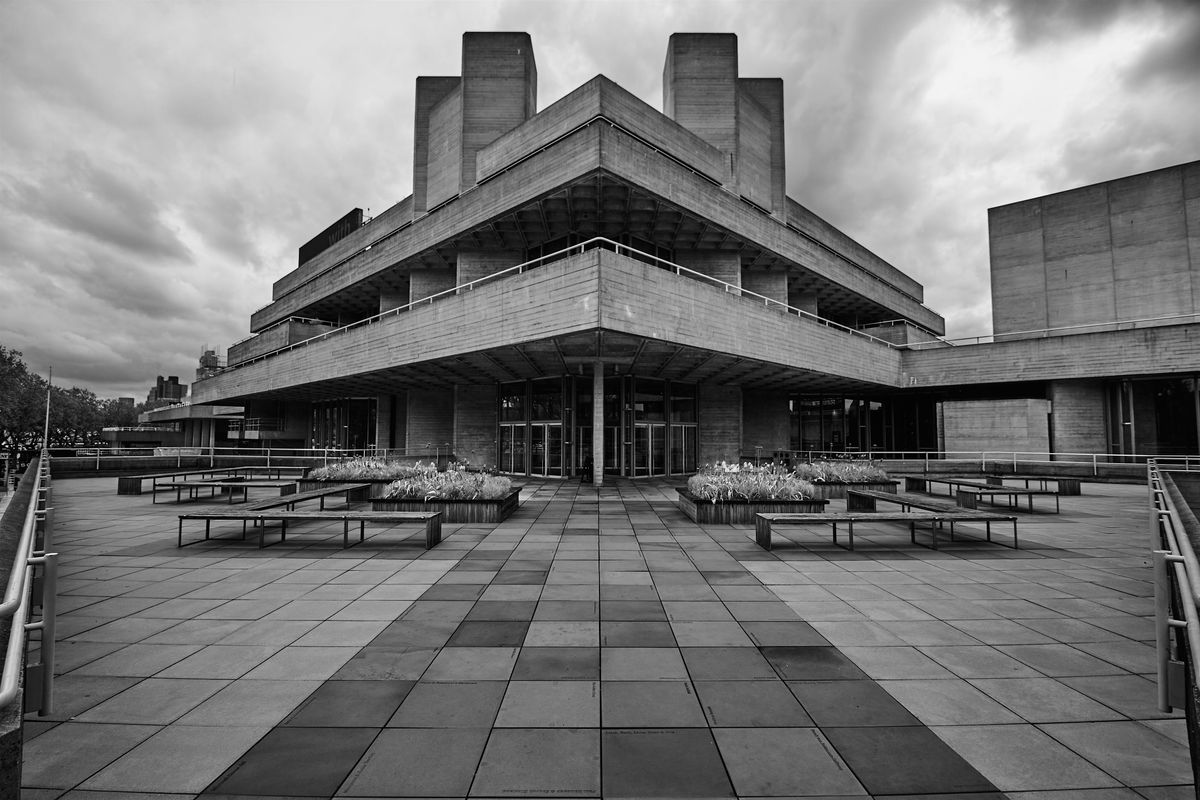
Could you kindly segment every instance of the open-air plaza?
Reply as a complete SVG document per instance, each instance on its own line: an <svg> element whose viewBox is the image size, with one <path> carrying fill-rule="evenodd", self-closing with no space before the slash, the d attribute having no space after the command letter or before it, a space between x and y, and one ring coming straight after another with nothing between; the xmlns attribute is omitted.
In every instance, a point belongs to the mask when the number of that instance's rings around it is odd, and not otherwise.
<svg viewBox="0 0 1200 800"><path fill-rule="evenodd" d="M337 513L370 503L331 496L322 504L330 519L296 522L284 541L271 521L264 548L234 520L217 521L207 542L190 529L182 549L175 538L179 515L238 509L223 497L121 495L112 477L54 480L52 545L60 555L54 712L26 717L22 798L187 797L752 797L1191 798L1194 792L1183 713L1157 711L1152 586L1145 485L1087 482L1054 505L982 506L1019 517L1019 549L1002 535L987 543L981 523L961 522L933 548L920 527L914 544L904 523L858 522L852 551L819 528L778 526L770 551L756 544L753 524L693 524L678 506L677 482L524 480L519 509L500 523L444 523L441 541L428 549L420 527L371 523L365 541L346 547ZM845 512L846 501L833 499L825 512Z"/></svg>
<svg viewBox="0 0 1200 800"><path fill-rule="evenodd" d="M0 205L15 224L0 246L0 278L15 299L0 317L0 447L21 483L0 495L0 635L7 643L0 692L0 800L295 800L299 798L886 798L890 800L1177 800L1194 797L1199 759L1200 533L1200 142L1194 49L1200 14L1187 3L621 3L62 4L8 4L0 36L0 98L18 98L21 113L0 115L0 144L21 166L0 165ZM127 393L159 371L146 402L100 399L88 386ZM169 372L199 346L200 361L190 388Z"/></svg>

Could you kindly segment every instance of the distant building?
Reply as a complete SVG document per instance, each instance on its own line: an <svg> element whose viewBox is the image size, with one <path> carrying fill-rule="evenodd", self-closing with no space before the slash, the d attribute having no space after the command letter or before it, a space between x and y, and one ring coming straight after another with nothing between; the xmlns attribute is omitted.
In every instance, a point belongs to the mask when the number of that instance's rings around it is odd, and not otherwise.
<svg viewBox="0 0 1200 800"><path fill-rule="evenodd" d="M156 385L151 388L147 396L147 403L166 400L175 403L182 402L188 395L188 385L179 383L178 376L170 376L165 379L161 376L157 376Z"/></svg>
<svg viewBox="0 0 1200 800"><path fill-rule="evenodd" d="M194 403L244 405L242 436L288 446L442 452L522 475L686 474L705 462L797 451L864 453L975 450L1157 454L1196 451L1200 412L1200 161L991 210L990 217L996 336L991 343L955 346L941 339L945 321L923 303L923 286L786 195L783 81L739 76L737 38L729 34L674 34L664 65L662 114L600 75L538 113L533 42L523 33L465 33L460 75L416 79L412 195L367 222L355 208L301 247L298 268L275 282L270 303L250 317L251 336L228 349L228 367L196 382Z"/></svg>

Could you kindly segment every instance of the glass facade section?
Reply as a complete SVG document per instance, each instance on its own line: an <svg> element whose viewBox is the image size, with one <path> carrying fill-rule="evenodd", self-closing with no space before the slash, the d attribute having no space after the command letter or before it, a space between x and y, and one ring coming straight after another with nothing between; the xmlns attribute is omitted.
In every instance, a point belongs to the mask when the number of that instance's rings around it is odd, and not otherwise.
<svg viewBox="0 0 1200 800"><path fill-rule="evenodd" d="M808 395L791 398L790 442L792 451L821 453L870 452L931 452L938 450L936 401L932 397L910 396L850 397L837 395Z"/></svg>
<svg viewBox="0 0 1200 800"><path fill-rule="evenodd" d="M1106 411L1110 452L1117 455L1144 456L1189 455L1200 452L1200 376L1192 376L1111 382L1106 387Z"/></svg>

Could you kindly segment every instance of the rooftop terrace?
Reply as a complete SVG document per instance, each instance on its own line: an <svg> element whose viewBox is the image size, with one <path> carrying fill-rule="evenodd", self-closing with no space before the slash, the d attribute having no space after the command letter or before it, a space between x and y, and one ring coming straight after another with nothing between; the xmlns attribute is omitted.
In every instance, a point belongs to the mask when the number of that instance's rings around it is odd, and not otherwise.
<svg viewBox="0 0 1200 800"><path fill-rule="evenodd" d="M1083 497L1062 497L1062 513L1022 513L1020 551L968 539L925 550L895 526L855 526L855 553L841 550L815 531L783 531L794 541L767 552L755 546L749 526L697 526L676 509L671 483L621 481L598 489L575 482L527 482L518 514L498 525L445 525L445 541L433 550L389 535L343 551L340 526L261 550L234 540L175 548L177 506L116 494L114 478L55 481L55 548L61 555L57 713L27 719L22 798L193 797L848 797L964 794L976 798L1194 798L1183 716L1155 711L1152 597L1144 487L1085 483Z"/></svg>

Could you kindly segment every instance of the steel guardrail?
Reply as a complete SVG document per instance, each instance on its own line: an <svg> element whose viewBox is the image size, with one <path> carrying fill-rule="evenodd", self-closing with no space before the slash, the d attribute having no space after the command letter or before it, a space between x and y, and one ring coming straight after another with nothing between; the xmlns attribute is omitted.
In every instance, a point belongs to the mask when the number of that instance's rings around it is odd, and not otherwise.
<svg viewBox="0 0 1200 800"><path fill-rule="evenodd" d="M39 697L35 709L26 704L26 710L37 710L41 716L53 711L53 682L55 655L55 609L57 574L57 553L46 552L50 545L50 471L48 454L44 449L36 461L37 477L30 485L30 495L10 573L0 608L0 618L8 618L11 622L4 653L3 671L0 677L0 708L7 708L20 698L26 669L24 656L28 634L36 630L41 632L41 652ZM29 621L31 607L34 603L35 570L40 565L44 571L41 583L41 619L34 622ZM36 548L39 522L42 529L42 549Z"/></svg>
<svg viewBox="0 0 1200 800"><path fill-rule="evenodd" d="M1147 462L1147 479L1150 496L1150 543L1153 561L1155 592L1155 615L1158 709L1163 712L1171 711L1183 693L1183 686L1173 673L1173 668L1183 660L1191 675L1191 686L1200 686L1200 564L1157 462L1153 458ZM1172 631L1182 631L1187 645L1187 659L1181 656L1179 642L1173 642ZM1173 611L1182 615L1182 619L1173 615Z"/></svg>

